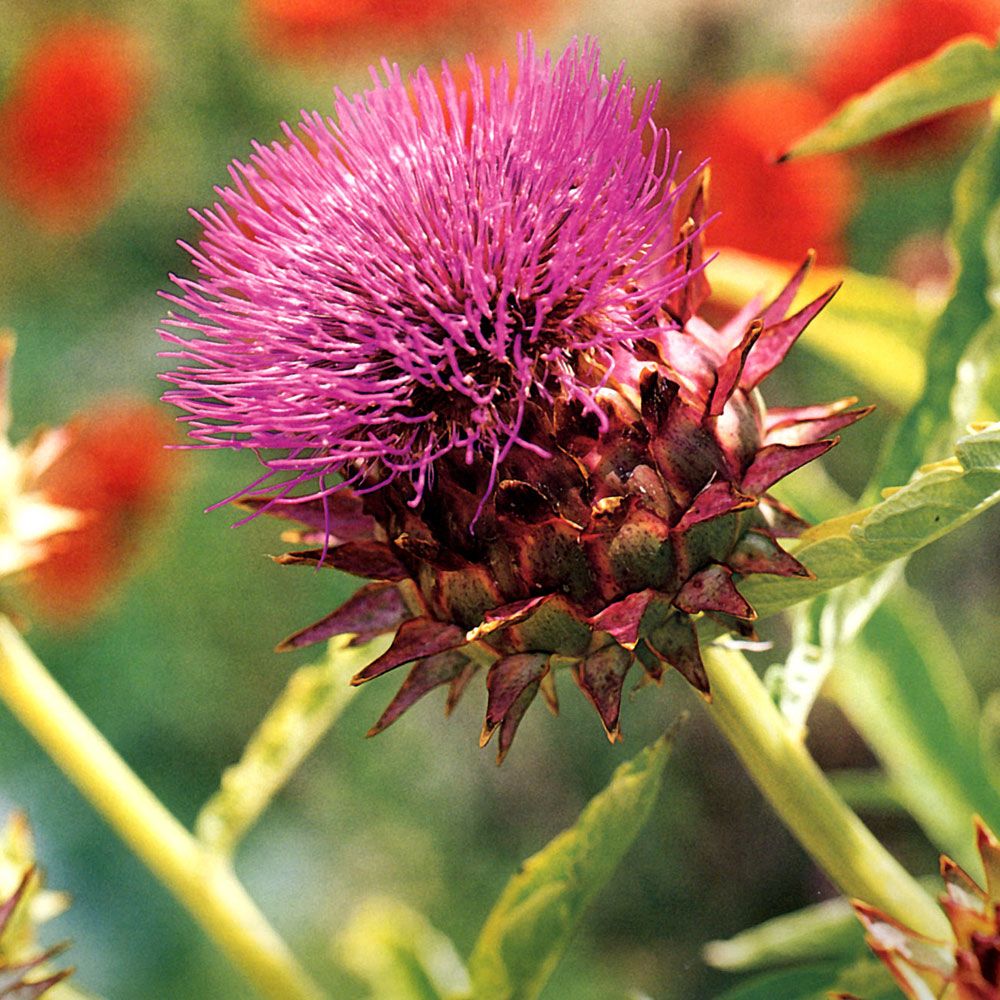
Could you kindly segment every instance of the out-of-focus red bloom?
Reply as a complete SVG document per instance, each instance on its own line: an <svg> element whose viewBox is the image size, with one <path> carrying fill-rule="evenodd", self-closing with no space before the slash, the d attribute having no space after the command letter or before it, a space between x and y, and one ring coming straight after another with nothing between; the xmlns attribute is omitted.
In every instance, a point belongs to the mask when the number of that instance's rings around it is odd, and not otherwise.
<svg viewBox="0 0 1000 1000"><path fill-rule="evenodd" d="M287 58L296 58L325 55L331 51L344 52L358 45L376 47L384 44L385 35L419 38L428 34L459 31L469 42L492 39L498 29L537 27L540 18L547 16L550 0L517 0L499 5L483 0L246 0L252 36L263 51Z"/></svg>
<svg viewBox="0 0 1000 1000"><path fill-rule="evenodd" d="M996 0L889 0L873 4L843 25L818 54L810 74L821 93L834 105L871 87L893 72L933 54L937 49L961 35L976 34L993 42L1000 27L1000 2ZM963 135L982 115L982 107L974 107L936 117L898 132L872 145L887 160L900 160L921 152L927 153L947 148Z"/></svg>
<svg viewBox="0 0 1000 1000"><path fill-rule="evenodd" d="M854 206L856 183L853 172L842 157L830 156L778 165L774 161L785 147L819 123L831 111L824 101L805 86L787 77L746 78L723 90L690 95L669 121L673 147L683 152L687 170L705 158L711 158L711 203L723 212L710 226L706 236L711 245L725 245L783 260L799 260L808 249L815 249L824 265L844 261L843 230Z"/></svg>
<svg viewBox="0 0 1000 1000"><path fill-rule="evenodd" d="M115 198L120 168L129 132L141 105L149 75L140 40L128 28L106 21L87 17L61 22L40 38L18 67L0 106L0 187L23 211L49 232L75 232L86 228L104 213Z"/></svg>
<svg viewBox="0 0 1000 1000"><path fill-rule="evenodd" d="M69 439L65 449L39 481L39 487L51 503L82 512L84 519L80 526L51 540L49 557L28 570L25 587L35 608L54 623L71 626L82 621L98 608L110 587L130 568L141 534L175 491L178 472L175 453L164 446L176 440L175 424L152 403L122 400L107 402L70 420L65 429Z"/></svg>
<svg viewBox="0 0 1000 1000"><path fill-rule="evenodd" d="M388 31L398 34L418 33L450 19L460 7L458 0L392 0L384 3L377 0L248 0L252 31L263 49L287 56L316 54L364 35L373 39L379 34Z"/></svg>

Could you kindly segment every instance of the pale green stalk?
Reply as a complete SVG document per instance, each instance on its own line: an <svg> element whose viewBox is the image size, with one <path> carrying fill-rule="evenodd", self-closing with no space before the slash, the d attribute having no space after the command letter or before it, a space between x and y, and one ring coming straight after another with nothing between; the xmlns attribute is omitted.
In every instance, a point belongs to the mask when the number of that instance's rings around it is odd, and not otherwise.
<svg viewBox="0 0 1000 1000"><path fill-rule="evenodd" d="M260 994L273 1000L320 1000L325 994L299 966L292 954L252 901L226 861L197 841L170 813L131 770L41 664L8 619L0 615L0 697L53 760L137 856L176 897Z"/></svg>
<svg viewBox="0 0 1000 1000"><path fill-rule="evenodd" d="M886 850L836 792L804 746L796 730L784 719L746 658L736 650L714 645L703 651L713 699L707 708L710 716L734 748L753 779L789 830L829 877L848 896L869 903L922 934L948 941L952 936L949 923L936 903Z"/></svg>

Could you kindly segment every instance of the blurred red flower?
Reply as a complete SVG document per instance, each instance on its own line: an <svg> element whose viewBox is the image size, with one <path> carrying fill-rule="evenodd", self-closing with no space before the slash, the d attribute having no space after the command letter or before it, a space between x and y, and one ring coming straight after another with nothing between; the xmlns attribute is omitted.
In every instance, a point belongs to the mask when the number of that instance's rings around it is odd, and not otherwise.
<svg viewBox="0 0 1000 1000"><path fill-rule="evenodd" d="M461 6L457 0L394 0L384 3L373 0L248 0L252 31L263 49L287 56L304 55L321 52L361 36L369 36L374 43L379 33L389 31L396 34L416 33L450 19Z"/></svg>
<svg viewBox="0 0 1000 1000"><path fill-rule="evenodd" d="M246 0L251 33L261 50L287 58L296 58L325 55L332 51L345 52L360 45L375 51L384 49L386 37L410 36L419 39L430 34L458 33L468 45L495 42L496 32L514 26L519 30L538 27L540 19L546 16L551 0L516 0L500 5L481 0Z"/></svg>
<svg viewBox="0 0 1000 1000"><path fill-rule="evenodd" d="M94 223L113 203L126 141L147 89L148 71L140 38L123 26L88 16L58 23L36 42L15 72L0 107L0 189L41 227L52 232L79 232Z"/></svg>
<svg viewBox="0 0 1000 1000"><path fill-rule="evenodd" d="M821 121L831 109L807 87L788 77L745 78L722 90L689 94L678 114L668 120L674 149L683 151L682 169L690 170L703 159L710 158L709 209L723 213L708 227L707 240L710 245L724 245L783 260L800 260L808 249L816 249L822 264L834 264L844 261L843 231L853 209L857 184L852 170L842 157L830 156L778 165L774 160L792 142Z"/></svg>
<svg viewBox="0 0 1000 1000"><path fill-rule="evenodd" d="M69 443L40 479L38 486L49 502L80 511L85 517L80 527L52 538L49 557L27 570L24 583L29 599L39 614L57 625L76 626L99 608L110 589L132 567L143 532L164 509L175 490L179 472L176 453L164 446L178 440L174 422L153 404L131 400L108 400L70 420L65 429Z"/></svg>
<svg viewBox="0 0 1000 1000"><path fill-rule="evenodd" d="M816 55L810 75L820 92L835 106L852 96L868 89L893 72L933 54L937 49L961 35L976 34L994 42L1000 26L1000 2L996 0L888 0L870 6L845 23ZM888 161L901 161L921 152L930 153L944 149L953 144L983 115L983 106L977 106L930 119L871 144Z"/></svg>

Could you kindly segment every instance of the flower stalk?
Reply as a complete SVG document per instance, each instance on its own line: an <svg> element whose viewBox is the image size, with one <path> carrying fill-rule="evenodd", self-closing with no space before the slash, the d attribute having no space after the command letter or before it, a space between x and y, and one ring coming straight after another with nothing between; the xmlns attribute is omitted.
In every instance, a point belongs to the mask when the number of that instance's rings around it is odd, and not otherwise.
<svg viewBox="0 0 1000 1000"><path fill-rule="evenodd" d="M320 1000L325 994L308 976L240 884L228 862L198 842L146 787L51 676L7 618L0 616L0 697L64 773L155 876L183 904L206 933L263 997L273 1000Z"/></svg>
<svg viewBox="0 0 1000 1000"><path fill-rule="evenodd" d="M837 886L849 897L864 900L929 937L948 940L952 936L947 918L935 902L877 840L831 786L793 728L780 713L746 658L738 651L714 645L705 650L704 660L713 696L707 712L735 750L750 775L789 830Z"/></svg>

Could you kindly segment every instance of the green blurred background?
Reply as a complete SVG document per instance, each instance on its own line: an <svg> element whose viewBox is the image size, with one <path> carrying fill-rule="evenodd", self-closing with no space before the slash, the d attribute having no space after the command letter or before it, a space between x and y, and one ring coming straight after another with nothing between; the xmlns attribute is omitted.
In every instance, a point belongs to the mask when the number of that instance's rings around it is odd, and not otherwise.
<svg viewBox="0 0 1000 1000"><path fill-rule="evenodd" d="M140 65L136 105L107 159L113 190L68 223L16 195L17 170L33 170L32 149L5 141L8 190L0 192L0 323L19 335L13 395L15 440L121 391L154 400L159 391L156 327L165 310L155 292L188 263L174 241L198 239L186 208L208 204L231 158L248 156L250 139L272 140L301 107L329 109L334 84L350 92L366 85L368 63L384 52L408 69L473 50L508 54L518 31L533 27L540 44L559 49L575 34L598 34L610 65L624 58L639 84L664 80L664 121L676 107L693 133L699 114L683 101L755 73L809 76L809 66L855 10L848 3L647 2L626 6L570 2L435 9L341 4L344 16L319 30L274 14L282 5L183 0L167 3L0 0L0 100L12 104L25 59L64 18L100 18L128 30ZM683 684L673 677L626 704L624 744L610 747L591 709L567 684L560 717L531 712L503 769L476 747L483 696L475 684L451 719L442 719L440 697L430 696L376 741L362 738L394 690L392 682L366 686L240 850L237 869L264 910L337 997L364 996L363 987L334 964L330 944L365 897L388 892L423 912L467 952L486 913L519 862L568 825L621 762L664 730L683 707L694 710L668 768L665 794L646 831L590 914L545 995L553 1000L602 1000L645 993L660 1000L712 997L731 980L701 963L701 945L830 894L830 887L772 816ZM353 585L331 571L279 568L263 557L282 548L273 524L260 521L230 531L232 512L202 510L250 479L256 467L250 454L190 451L176 461L176 483L144 528L144 546L108 605L76 627L35 615L28 639L52 672L165 803L188 825L294 668L310 660L309 653L274 655L275 641L330 609ZM168 895L150 878L5 711L0 711L0 816L18 805L29 812L50 886L71 892L75 905L49 930L49 939L70 938L78 986L116 1000L242 998L250 992ZM844 258L864 270L894 273L928 285L940 277L939 239L949 215L949 186L976 124L908 169L862 153L847 163L854 189L839 237ZM982 693L997 683L996 511L914 559L908 577L931 597ZM769 386L768 401L782 405L852 394L851 379L803 347ZM857 493L895 410L874 392L881 409L825 462L846 490ZM867 765L867 751L837 712L822 702L812 720L811 747L831 767ZM932 870L936 854L908 817L883 813L867 817L897 853L918 870ZM756 656L761 665L777 660L785 637L780 624L770 629L778 650ZM767 230L770 210L750 218L750 229ZM736 146L736 157L763 159L759 149ZM726 214L750 213L745 205L720 204ZM87 110L68 101L84 129Z"/></svg>

